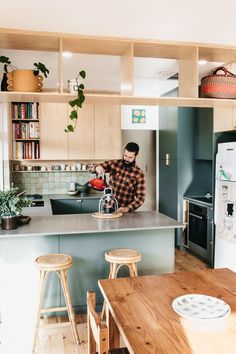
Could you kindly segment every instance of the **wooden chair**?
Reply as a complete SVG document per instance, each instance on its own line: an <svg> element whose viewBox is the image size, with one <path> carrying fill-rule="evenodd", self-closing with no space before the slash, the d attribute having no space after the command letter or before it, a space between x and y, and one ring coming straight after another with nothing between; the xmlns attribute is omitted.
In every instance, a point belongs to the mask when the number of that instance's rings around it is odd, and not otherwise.
<svg viewBox="0 0 236 354"><path fill-rule="evenodd" d="M35 262L40 271L40 289L38 307L34 337L33 342L33 352L35 351L38 334L39 329L40 325L40 318L41 314L49 312L67 311L69 319L71 326L73 337L76 344L79 344L79 338L74 317L70 293L67 278L67 271L72 265L72 257L68 255L64 254L48 254L36 258ZM52 272L56 272L60 280L61 285L65 299L66 305L65 307L45 308L44 310L42 307L44 291L45 286L48 274Z"/></svg>
<svg viewBox="0 0 236 354"><path fill-rule="evenodd" d="M102 324L100 319L95 309L96 307L96 294L92 291L87 291L87 316L88 338L88 354L129 354L128 348L123 348L109 349L109 335L108 328L106 324ZM97 346L97 351L95 350Z"/></svg>
<svg viewBox="0 0 236 354"><path fill-rule="evenodd" d="M142 256L140 252L136 251L137 250L122 248L124 249L114 249L110 250L105 253L105 260L110 263L110 269L108 279L112 279L116 278L119 270L122 266L127 266L129 269L130 276L136 276L138 275L137 268L137 263L141 260ZM102 309L101 318L104 319L105 313L105 302Z"/></svg>

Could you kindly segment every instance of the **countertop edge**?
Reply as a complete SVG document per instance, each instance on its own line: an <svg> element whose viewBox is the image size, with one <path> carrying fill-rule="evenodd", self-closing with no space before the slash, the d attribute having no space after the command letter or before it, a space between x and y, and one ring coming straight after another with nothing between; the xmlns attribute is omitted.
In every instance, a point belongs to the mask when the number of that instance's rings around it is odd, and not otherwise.
<svg viewBox="0 0 236 354"><path fill-rule="evenodd" d="M156 211L142 211L125 214L122 218L109 220L92 218L92 214L64 215L56 216L48 215L47 217L39 216L32 216L31 224L19 226L16 230L0 230L0 238L36 236L48 236L69 235L98 234L102 233L125 232L152 230L159 230L183 228L184 224Z"/></svg>

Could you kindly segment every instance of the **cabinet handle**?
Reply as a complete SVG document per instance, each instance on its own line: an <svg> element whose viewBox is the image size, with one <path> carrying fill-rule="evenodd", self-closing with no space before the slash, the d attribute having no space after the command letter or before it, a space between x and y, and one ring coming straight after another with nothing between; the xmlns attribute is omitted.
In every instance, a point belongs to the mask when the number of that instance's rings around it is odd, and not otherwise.
<svg viewBox="0 0 236 354"><path fill-rule="evenodd" d="M198 219L202 220L204 218L201 216L197 215L190 212L189 211L189 215Z"/></svg>
<svg viewBox="0 0 236 354"><path fill-rule="evenodd" d="M77 203L81 203L83 201L81 200L76 200Z"/></svg>

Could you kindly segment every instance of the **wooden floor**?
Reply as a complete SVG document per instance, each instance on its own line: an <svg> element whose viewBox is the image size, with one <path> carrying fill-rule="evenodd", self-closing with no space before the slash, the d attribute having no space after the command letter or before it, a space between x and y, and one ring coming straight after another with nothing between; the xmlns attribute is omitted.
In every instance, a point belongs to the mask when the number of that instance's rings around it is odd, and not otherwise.
<svg viewBox="0 0 236 354"><path fill-rule="evenodd" d="M209 267L205 262L198 258L193 255L185 250L181 250L177 249L175 251L175 272L186 271L197 271L197 270L209 268Z"/></svg>
<svg viewBox="0 0 236 354"><path fill-rule="evenodd" d="M52 317L42 320L42 323L49 325L53 323L57 323L57 325L49 328L49 326L41 328L38 343L37 349L36 353L43 354L87 354L87 336L86 315L76 315L76 320L81 343L78 347L74 344L71 332L71 327L62 323L68 320L63 317ZM208 267L205 263L189 253L184 250L176 250L175 257L175 272L188 271L194 271ZM27 354L20 351L18 351L19 354ZM0 347L0 354L1 352L1 345Z"/></svg>

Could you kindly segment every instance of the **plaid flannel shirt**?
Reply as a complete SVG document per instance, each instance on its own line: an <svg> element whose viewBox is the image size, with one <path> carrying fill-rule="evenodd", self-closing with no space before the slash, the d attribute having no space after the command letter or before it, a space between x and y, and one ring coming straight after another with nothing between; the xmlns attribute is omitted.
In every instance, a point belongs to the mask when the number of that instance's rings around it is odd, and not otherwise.
<svg viewBox="0 0 236 354"><path fill-rule="evenodd" d="M134 166L124 166L121 160L110 160L100 164L105 170L106 173L109 173L109 185L113 190L118 203L118 207L128 207L130 212L140 207L143 203L145 199L146 193L145 179L143 171L135 164ZM93 165L93 169L97 168Z"/></svg>

